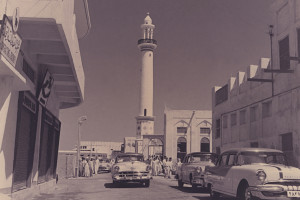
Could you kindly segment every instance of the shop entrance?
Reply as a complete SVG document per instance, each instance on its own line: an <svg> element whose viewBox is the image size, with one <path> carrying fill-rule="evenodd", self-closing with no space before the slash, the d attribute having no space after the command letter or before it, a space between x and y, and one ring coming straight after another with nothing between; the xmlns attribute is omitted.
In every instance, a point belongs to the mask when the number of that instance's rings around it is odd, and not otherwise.
<svg viewBox="0 0 300 200"><path fill-rule="evenodd" d="M201 145L200 143L201 148L200 151L203 152L210 152L210 140L207 138L205 137L201 139Z"/></svg>
<svg viewBox="0 0 300 200"><path fill-rule="evenodd" d="M34 150L36 138L37 116L38 111L37 110L37 103L34 97L29 93L24 92L20 92L19 95L18 112L17 121L17 125L15 143L14 163L13 170L13 177L12 190L13 192L30 187L31 183L32 171L34 154Z"/></svg>

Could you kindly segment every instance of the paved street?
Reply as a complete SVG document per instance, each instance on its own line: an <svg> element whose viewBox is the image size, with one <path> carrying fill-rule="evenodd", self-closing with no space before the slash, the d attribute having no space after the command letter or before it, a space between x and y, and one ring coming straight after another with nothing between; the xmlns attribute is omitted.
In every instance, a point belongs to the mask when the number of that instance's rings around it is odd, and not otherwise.
<svg viewBox="0 0 300 200"><path fill-rule="evenodd" d="M150 187L146 188L138 184L130 184L115 186L112 184L110 172L106 174L97 175L91 178L86 178L82 177L77 179L71 179L59 180L53 192L48 194L41 194L32 198L32 200L83 200L81 199L90 200L100 200L98 199L113 200L119 199L126 200L146 200L150 199L161 200L171 199L173 200L177 199L194 200L209 200L209 194L198 191L194 191L190 186L186 186L182 189L177 188L177 180L173 179L165 179L162 177L154 177L151 181Z"/></svg>

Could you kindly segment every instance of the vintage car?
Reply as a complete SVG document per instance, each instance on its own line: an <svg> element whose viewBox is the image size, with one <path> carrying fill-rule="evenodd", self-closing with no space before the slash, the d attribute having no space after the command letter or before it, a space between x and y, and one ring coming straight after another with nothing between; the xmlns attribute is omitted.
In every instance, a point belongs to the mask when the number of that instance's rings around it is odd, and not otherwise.
<svg viewBox="0 0 300 200"><path fill-rule="evenodd" d="M192 185L193 188L196 188L198 186L204 187L204 171L206 166L213 166L215 161L217 158L217 154L211 153L195 152L186 155L180 167L177 172L178 182L178 186L182 188L184 184L188 184Z"/></svg>
<svg viewBox="0 0 300 200"><path fill-rule="evenodd" d="M125 182L138 182L144 184L145 188L150 186L151 173L151 169L150 165L146 164L144 161L144 157L142 154L130 153L122 153L117 156L115 160L115 164L112 167L111 175L112 173L113 184L115 184Z"/></svg>
<svg viewBox="0 0 300 200"><path fill-rule="evenodd" d="M111 172L111 168L112 164L111 164L109 159L100 159L99 164L98 173L105 172Z"/></svg>
<svg viewBox="0 0 300 200"><path fill-rule="evenodd" d="M269 199L271 200L300 199L300 169L294 167L288 166L286 158L282 151L272 149L256 148L240 148L238 149L231 149L221 154L215 166L206 168L205 175L205 184L210 190L210 195L212 199L218 199L220 195L225 196L237 197L237 199L245 200L260 199Z"/></svg>

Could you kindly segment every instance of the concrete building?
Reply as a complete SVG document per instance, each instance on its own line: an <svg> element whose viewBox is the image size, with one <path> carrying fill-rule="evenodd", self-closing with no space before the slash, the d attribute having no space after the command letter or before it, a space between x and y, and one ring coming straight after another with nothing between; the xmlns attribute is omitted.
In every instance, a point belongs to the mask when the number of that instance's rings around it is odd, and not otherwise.
<svg viewBox="0 0 300 200"><path fill-rule="evenodd" d="M287 154L290 164L300 167L300 125L299 121L300 117L300 67L299 63L300 47L300 1L289 0L275 1L272 5L274 27L270 34L273 43L272 54L272 64L269 59L265 58L260 59L258 65L250 65L245 72L238 72L235 77L230 77L227 83L222 87L214 87L212 92L213 106L213 152L220 152L232 147L260 147L273 148L282 150Z"/></svg>
<svg viewBox="0 0 300 200"><path fill-rule="evenodd" d="M124 143L120 142L114 142L96 141L81 141L80 144L80 154L81 156L88 155L93 157L97 157L95 156L106 158L110 158L113 151L121 151L121 145Z"/></svg>
<svg viewBox="0 0 300 200"><path fill-rule="evenodd" d="M9 1L0 1L0 15L3 16L0 38L0 150L0 190L1 198L27 199L26 194L37 192L55 184L57 157L61 123L59 119L59 110L69 108L79 105L84 100L84 74L76 29L76 18L83 18L88 25L86 33L90 27L87 6L87 1L37 1L29 0L23 1L11 0ZM75 13L74 5L79 9L83 16Z"/></svg>
<svg viewBox="0 0 300 200"><path fill-rule="evenodd" d="M174 159L181 158L181 161L187 153L194 152L212 152L211 138L212 118L212 112L208 110L175 110L165 109L164 114L164 125L165 129L164 138L165 144L164 149L164 153L167 157L171 157Z"/></svg>

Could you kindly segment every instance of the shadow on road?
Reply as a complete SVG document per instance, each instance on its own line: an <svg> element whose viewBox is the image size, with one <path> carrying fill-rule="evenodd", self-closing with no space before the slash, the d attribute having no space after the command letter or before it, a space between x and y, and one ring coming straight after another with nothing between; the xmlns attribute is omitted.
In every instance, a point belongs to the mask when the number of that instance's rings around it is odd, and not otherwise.
<svg viewBox="0 0 300 200"><path fill-rule="evenodd" d="M170 186L171 188L176 189L182 192L189 193L208 193L207 190L203 189L204 188L200 188L184 187L180 188L177 186Z"/></svg>
<svg viewBox="0 0 300 200"><path fill-rule="evenodd" d="M123 183L125 184L121 183L116 184L110 183L106 183L104 184L105 188L144 188L144 185L139 183L125 183L127 184Z"/></svg>

